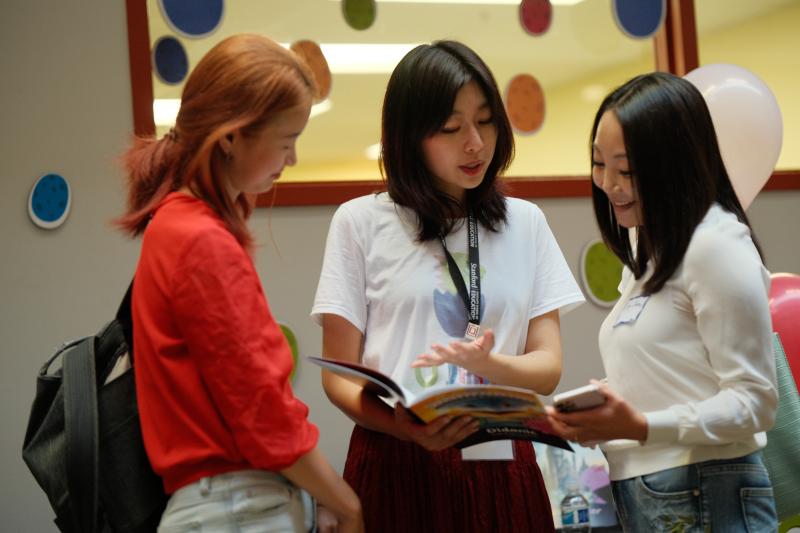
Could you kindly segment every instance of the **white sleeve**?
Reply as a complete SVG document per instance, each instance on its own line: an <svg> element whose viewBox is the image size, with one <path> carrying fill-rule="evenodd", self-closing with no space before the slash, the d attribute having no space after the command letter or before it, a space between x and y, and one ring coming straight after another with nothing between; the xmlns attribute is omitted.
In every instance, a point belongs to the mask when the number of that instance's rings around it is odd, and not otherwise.
<svg viewBox="0 0 800 533"><path fill-rule="evenodd" d="M533 234L535 241L535 265L534 292L529 313L529 320L550 311L569 305L570 309L586 300L572 274L542 211L535 205L532 214Z"/></svg>
<svg viewBox="0 0 800 533"><path fill-rule="evenodd" d="M720 392L706 400L675 405L661 411L645 413L649 426L647 443L672 442L714 445L738 441L767 430L773 425L777 406L777 397L774 358L772 354L771 323L768 299L769 276L750 241L741 233L747 230L742 226L737 236L727 228L722 232L710 231L697 234L687 250L682 276L695 313L698 332L707 351L709 362L719 381Z"/></svg>
<svg viewBox="0 0 800 533"><path fill-rule="evenodd" d="M365 282L365 256L357 225L351 213L344 204L338 208L332 219L326 243L323 264L311 314L312 319L321 325L323 314L335 314L341 316L353 324L363 333L366 327L367 313Z"/></svg>

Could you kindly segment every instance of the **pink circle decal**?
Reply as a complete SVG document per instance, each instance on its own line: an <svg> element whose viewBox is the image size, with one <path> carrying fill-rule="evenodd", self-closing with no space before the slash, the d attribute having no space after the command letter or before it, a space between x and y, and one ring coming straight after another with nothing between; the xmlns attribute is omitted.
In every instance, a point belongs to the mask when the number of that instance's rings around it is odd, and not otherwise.
<svg viewBox="0 0 800 533"><path fill-rule="evenodd" d="M543 34L549 29L552 18L552 8L550 0L522 0L519 7L519 16L520 22L524 30L531 35L538 36Z"/></svg>

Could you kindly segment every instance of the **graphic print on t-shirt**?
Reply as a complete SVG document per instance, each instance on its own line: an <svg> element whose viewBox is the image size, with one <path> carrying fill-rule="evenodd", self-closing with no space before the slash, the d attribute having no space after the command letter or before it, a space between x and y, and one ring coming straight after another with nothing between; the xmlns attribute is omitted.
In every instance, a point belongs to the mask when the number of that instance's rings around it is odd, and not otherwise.
<svg viewBox="0 0 800 533"><path fill-rule="evenodd" d="M450 276L446 259L443 254L439 260L438 277L440 288L434 289L433 298L435 315L439 324L448 335L456 339L463 339L468 323L468 311ZM455 365L448 365L447 384L468 383L468 376L463 375ZM468 258L466 253L455 252L451 254L458 265L463 278L467 281ZM481 297L480 318L482 322L485 313L486 305L485 295L482 290ZM481 265L480 270L481 280L485 275L485 268Z"/></svg>

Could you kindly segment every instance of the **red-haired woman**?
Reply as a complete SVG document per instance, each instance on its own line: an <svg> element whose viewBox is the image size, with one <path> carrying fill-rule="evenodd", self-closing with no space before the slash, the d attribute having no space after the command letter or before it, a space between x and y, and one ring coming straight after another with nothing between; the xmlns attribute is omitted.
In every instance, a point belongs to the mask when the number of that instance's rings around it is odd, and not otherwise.
<svg viewBox="0 0 800 533"><path fill-rule="evenodd" d="M144 234L132 300L137 389L143 435L149 458L171 496L158 530L165 533L211 528L215 531L299 531L304 526L303 505L299 487L306 490L339 518L339 532L363 530L359 499L317 449L318 429L307 420L308 408L294 397L288 380L292 365L290 350L270 311L251 256L252 238L245 222L252 209L245 195L268 191L285 166L296 164L295 142L308 121L314 88L311 74L295 55L266 37L244 33L224 40L208 51L187 79L175 128L160 140L138 138L125 156L129 182L128 212L117 222L128 234Z"/></svg>

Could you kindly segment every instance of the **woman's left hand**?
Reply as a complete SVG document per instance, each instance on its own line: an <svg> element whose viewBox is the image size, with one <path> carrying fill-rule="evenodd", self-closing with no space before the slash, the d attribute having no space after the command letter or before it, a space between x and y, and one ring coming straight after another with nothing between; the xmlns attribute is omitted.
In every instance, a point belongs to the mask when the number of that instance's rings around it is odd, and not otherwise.
<svg viewBox="0 0 800 533"><path fill-rule="evenodd" d="M562 413L550 406L546 407L548 419L556 433L563 438L584 445L590 445L615 439L630 439L644 442L647 438L648 427L646 417L640 412L635 409L620 396L611 391L606 384L592 379L591 383L599 386L606 397L606 401L603 405L593 408L567 413Z"/></svg>
<svg viewBox="0 0 800 533"><path fill-rule="evenodd" d="M452 341L446 346L434 343L431 347L432 353L420 354L411 365L414 368L436 366L446 363L450 363L466 369L478 375L482 375L482 370L490 359L490 354L495 342L495 338L492 330L487 330L475 340L470 342L460 341Z"/></svg>

